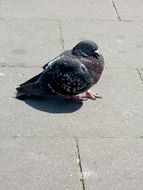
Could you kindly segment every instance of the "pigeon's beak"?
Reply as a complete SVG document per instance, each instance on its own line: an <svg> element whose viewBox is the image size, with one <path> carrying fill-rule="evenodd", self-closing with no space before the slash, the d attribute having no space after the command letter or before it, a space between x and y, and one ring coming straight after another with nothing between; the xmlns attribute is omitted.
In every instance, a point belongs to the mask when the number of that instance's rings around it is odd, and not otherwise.
<svg viewBox="0 0 143 190"><path fill-rule="evenodd" d="M94 51L99 54L99 51L97 50Z"/></svg>
<svg viewBox="0 0 143 190"><path fill-rule="evenodd" d="M93 52L93 56L97 58L98 60L100 56L100 55L98 50L97 50Z"/></svg>

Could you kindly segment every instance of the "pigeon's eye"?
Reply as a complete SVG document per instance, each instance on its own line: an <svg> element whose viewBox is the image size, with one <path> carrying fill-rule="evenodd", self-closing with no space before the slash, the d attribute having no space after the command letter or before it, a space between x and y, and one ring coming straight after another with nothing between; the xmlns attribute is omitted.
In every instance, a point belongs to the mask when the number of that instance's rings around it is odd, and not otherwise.
<svg viewBox="0 0 143 190"><path fill-rule="evenodd" d="M90 55L86 53L88 52L81 51L80 54L84 57L88 57Z"/></svg>

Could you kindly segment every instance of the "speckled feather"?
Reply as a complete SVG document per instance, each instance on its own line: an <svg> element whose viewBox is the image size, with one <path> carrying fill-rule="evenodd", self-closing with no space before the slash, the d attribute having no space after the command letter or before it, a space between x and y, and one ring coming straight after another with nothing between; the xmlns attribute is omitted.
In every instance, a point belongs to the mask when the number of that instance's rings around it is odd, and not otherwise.
<svg viewBox="0 0 143 190"><path fill-rule="evenodd" d="M59 58L52 62L47 65L45 70L41 77L40 76L39 82L42 87L46 88L46 86L49 86L55 92L59 94L66 95L75 95L85 91L88 87L89 89L92 83L92 80L88 71L84 64L80 61L80 60L73 56L67 56L66 54L70 53L66 51L65 55L60 56Z"/></svg>

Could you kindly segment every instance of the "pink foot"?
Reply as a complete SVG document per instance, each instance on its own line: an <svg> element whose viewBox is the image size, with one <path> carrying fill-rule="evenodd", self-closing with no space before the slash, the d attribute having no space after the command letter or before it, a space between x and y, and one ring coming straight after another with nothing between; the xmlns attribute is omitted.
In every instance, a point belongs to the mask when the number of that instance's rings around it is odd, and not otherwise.
<svg viewBox="0 0 143 190"><path fill-rule="evenodd" d="M96 100L98 98L102 99L101 98L103 97L99 96L96 92L96 94L88 90L89 91L84 92L86 93L80 96L74 95L76 96L66 96L65 98L73 101L77 103L82 103L82 101L85 101L89 99Z"/></svg>
<svg viewBox="0 0 143 190"><path fill-rule="evenodd" d="M89 99L96 100L97 98L101 99L103 98L96 93L92 93L94 92L88 90L88 91L85 92L85 96L84 97Z"/></svg>

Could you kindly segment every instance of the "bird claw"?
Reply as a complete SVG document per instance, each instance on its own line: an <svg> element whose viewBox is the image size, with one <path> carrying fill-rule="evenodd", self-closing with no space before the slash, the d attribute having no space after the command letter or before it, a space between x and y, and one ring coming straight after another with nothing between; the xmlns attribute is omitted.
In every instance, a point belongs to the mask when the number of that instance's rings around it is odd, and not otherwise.
<svg viewBox="0 0 143 190"><path fill-rule="evenodd" d="M98 99L102 99L103 98L96 93L92 93L94 92L88 90L87 92L86 90L85 97L88 99L96 100L98 97Z"/></svg>
<svg viewBox="0 0 143 190"><path fill-rule="evenodd" d="M82 103L82 101L87 101L88 99L95 100L98 98L101 99L103 98L96 93L92 93L94 92L87 90L89 91L86 91L84 95L78 96L66 96L66 99L72 100L74 102L78 103Z"/></svg>

